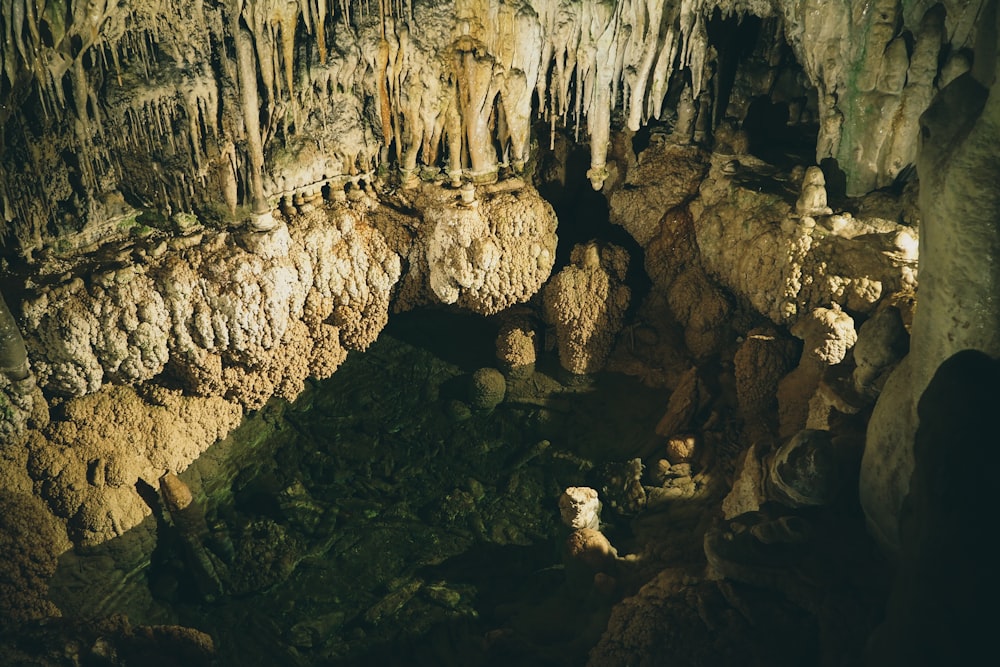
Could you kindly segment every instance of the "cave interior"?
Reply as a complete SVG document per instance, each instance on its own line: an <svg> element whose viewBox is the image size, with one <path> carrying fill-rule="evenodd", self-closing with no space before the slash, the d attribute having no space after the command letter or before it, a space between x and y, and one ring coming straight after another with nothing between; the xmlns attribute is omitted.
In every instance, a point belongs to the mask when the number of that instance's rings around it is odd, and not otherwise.
<svg viewBox="0 0 1000 667"><path fill-rule="evenodd" d="M975 663L991 652L999 597L989 530L998 447L991 417L1000 411L1000 134L997 0L310 0L3 0L0 20L0 663L14 665L407 665L601 667L621 665L934 665Z"/></svg>

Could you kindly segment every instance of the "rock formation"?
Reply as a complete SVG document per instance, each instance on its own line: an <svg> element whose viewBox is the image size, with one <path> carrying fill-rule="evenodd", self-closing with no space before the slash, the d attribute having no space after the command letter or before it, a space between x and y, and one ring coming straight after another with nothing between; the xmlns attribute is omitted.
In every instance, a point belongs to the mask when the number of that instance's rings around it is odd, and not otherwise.
<svg viewBox="0 0 1000 667"><path fill-rule="evenodd" d="M573 374L592 373L602 369L610 353L615 337L622 327L624 315L629 303L630 292L624 281L628 258L624 250L616 246L600 247L596 242L575 247L572 254L572 264L558 273L546 287L544 293L545 315L547 322L554 327L562 367Z"/></svg>
<svg viewBox="0 0 1000 667"><path fill-rule="evenodd" d="M329 374L344 359L344 346L362 350L377 336L388 315L390 289L399 278L399 258L389 249L381 235L350 210L339 209L328 216L316 211L290 230L284 223L268 233L222 231L205 235L199 246L185 253L171 253L143 264L108 269L92 277L88 287L81 278L39 289L38 296L24 303L24 324L39 335L30 341L37 375L43 387L65 395L81 395L98 390L105 381L135 383L149 380L169 368L190 392L200 395L224 394L251 408L258 408L274 393L294 398L306 376Z"/></svg>
<svg viewBox="0 0 1000 667"><path fill-rule="evenodd" d="M734 355L734 371L738 404L742 417L748 422L763 418L774 412L779 382L792 369L794 349L790 342L771 327L762 327L751 330Z"/></svg>
<svg viewBox="0 0 1000 667"><path fill-rule="evenodd" d="M514 312L503 318L496 340L496 356L501 365L506 372L515 376L521 376L529 374L533 371L540 349L540 336L537 325L529 314Z"/></svg>
<svg viewBox="0 0 1000 667"><path fill-rule="evenodd" d="M574 530L587 529L600 530L600 515L601 505L597 491L588 487L570 487L564 490L558 501L561 519L566 526Z"/></svg>
<svg viewBox="0 0 1000 667"><path fill-rule="evenodd" d="M65 530L37 497L4 489L0 493L0 608L4 613L5 623L59 616L59 611L47 597L48 579L56 570L58 554L66 548Z"/></svg>
<svg viewBox="0 0 1000 667"><path fill-rule="evenodd" d="M901 224L880 218L850 218L852 229L833 232L815 223L812 218L793 218L790 202L781 195L741 186L739 180L727 178L716 165L702 186L701 199L695 201L694 228L702 262L710 275L777 324L791 325L816 308L836 304L864 314L871 313L882 298L914 290L916 258L897 245L906 243L916 231Z"/></svg>
<svg viewBox="0 0 1000 667"><path fill-rule="evenodd" d="M412 201L422 218L417 234L404 254L409 266L395 308L402 310L435 303L452 304L485 315L491 315L527 300L536 293L549 276L555 261L557 221L550 205L532 188L519 179L510 179L500 183L468 189L459 194L448 188L431 185L420 187L412 196Z"/></svg>
<svg viewBox="0 0 1000 667"><path fill-rule="evenodd" d="M990 620L997 615L993 604L998 586L989 573L993 564L978 524L995 511L996 500L990 489L989 473L997 463L997 451L991 439L995 410L1000 400L1000 362L980 352L968 350L953 355L937 369L918 401L919 424L914 445L914 464L899 521L899 565L886 610L885 620L873 636L867 656L869 665L929 665L947 654L958 657L980 651L988 641ZM963 466L966 461L977 461L964 475L952 477L940 474L940 470Z"/></svg>
<svg viewBox="0 0 1000 667"><path fill-rule="evenodd" d="M168 211L199 211L246 220L263 229L280 200L306 197L391 165L409 182L427 168L491 180L501 164L521 170L529 160L533 116L570 128L591 145L590 181L599 189L607 176L612 112L619 107L631 131L672 111L665 103L678 71L687 72L689 105L707 107L701 121L711 126L722 120L720 70L725 44L714 44L708 27L714 12L763 18L762 43L787 39L812 90L820 132L815 159L837 159L855 195L889 184L914 163L916 122L934 94L939 56L946 43L952 55L949 77L961 70L961 54L972 45L983 2L912 3L901 9L898 2L818 4L805 0L782 2L715 0L601 3L534 0L509 5L480 0L372 5L321 0L281 3L258 0L196 4L183 10L173 3L41 5L13 0L2 13L5 146L3 212L20 256L29 257L67 242L87 245L130 219L121 202ZM734 85L737 114L753 95L768 91L778 74L772 57L762 77L741 73Z"/></svg>
<svg viewBox="0 0 1000 667"><path fill-rule="evenodd" d="M237 425L242 415L241 407L218 397L205 398L185 396L175 390L155 388L142 397L129 387L109 386L98 392L67 401L64 406L65 418L51 422L47 428L29 433L27 470L34 482L34 491L46 501L55 515L67 522L72 540L82 543L97 543L124 533L150 514L150 508L136 491L136 485L140 480L154 488L164 472L183 469Z"/></svg>
<svg viewBox="0 0 1000 667"><path fill-rule="evenodd" d="M940 363L958 351L973 348L994 356L1000 354L1000 315L995 296L1000 288L1000 239L996 224L1000 203L1000 195L992 185L1000 175L993 145L1000 131L1000 101L994 85L997 63L995 50L992 59L985 59L970 73L957 77L941 92L921 119L921 147L918 166L921 177L920 202L924 231L921 235L921 279L920 306L914 315L909 353L888 379L869 423L860 493L872 531L889 552L899 547L898 519L913 467L913 438L918 425L917 402ZM985 17L986 25L993 26L998 19L995 4ZM983 30L983 39L995 46L996 30Z"/></svg>
<svg viewBox="0 0 1000 667"><path fill-rule="evenodd" d="M784 474L798 452L801 472L832 463L803 454L845 415L868 426L859 491L871 532L890 555L911 537L903 510L914 464L919 398L942 362L968 347L1000 356L998 192L997 3L993 0L614 0L414 0L391 2L241 0L177 2L6 0L0 8L0 473L3 556L28 565L1 581L3 599L20 621L53 615L43 591L59 550L122 536L152 511L136 489L170 479L272 398L291 399L375 341L393 313L434 305L498 318L497 357L508 378L490 368L467 397L484 418L552 347L572 375L622 368L671 394L665 416L607 485L607 505L632 518L712 486L691 467L713 462L734 487L723 509L734 531L766 502L770 476L787 485L782 503L812 505ZM566 545L586 584L618 590L618 554L590 521ZM552 189L572 200L571 175L607 206L615 236L594 238L583 220L556 219ZM691 586L677 570L655 578L646 598L675 597L668 618L705 620L705 603L728 593ZM631 607L620 610L595 657L628 662L652 645L644 624L628 639ZM267 570L234 572L231 590L256 590L287 577L289 564L276 555ZM283 528L269 518L247 528L263 537L244 542L243 562L252 563L265 540L284 541ZM514 470L550 446L538 439ZM627 283L641 265L649 284ZM133 641L138 630L127 627L113 636ZM29 534L35 518L47 545Z"/></svg>

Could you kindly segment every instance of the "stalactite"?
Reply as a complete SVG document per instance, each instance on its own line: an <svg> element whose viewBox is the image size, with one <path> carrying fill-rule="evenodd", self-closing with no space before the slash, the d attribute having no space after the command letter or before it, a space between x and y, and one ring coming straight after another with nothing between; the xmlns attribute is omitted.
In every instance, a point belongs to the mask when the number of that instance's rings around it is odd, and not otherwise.
<svg viewBox="0 0 1000 667"><path fill-rule="evenodd" d="M135 54L138 58L143 67L144 72L147 79L151 78L150 62L154 60L153 53L154 46L151 40L151 35L144 31L142 31L138 38L139 44L135 50Z"/></svg>
<svg viewBox="0 0 1000 667"><path fill-rule="evenodd" d="M535 93L539 101L538 118L543 118L547 108L546 104L548 76L545 71L553 60L553 47L551 39L552 27L554 19L556 3L551 0L536 3L535 7L542 36L541 51L539 55L540 74L535 77Z"/></svg>
<svg viewBox="0 0 1000 667"><path fill-rule="evenodd" d="M23 41L23 31L25 19L25 7L23 2L19 0L14 0L11 13L6 15L10 17L12 25L12 35L17 52L20 56L22 61L26 62L30 62L29 58L30 54Z"/></svg>
<svg viewBox="0 0 1000 667"><path fill-rule="evenodd" d="M246 28L252 47L248 53L252 57L251 64L256 63L256 68L259 74L268 103L273 106L278 87L275 63L275 52L269 17L264 14L265 10L253 3L248 3L243 7L242 15L246 22ZM231 29L235 39L239 36ZM239 48L237 48L238 59L239 63Z"/></svg>
<svg viewBox="0 0 1000 667"><path fill-rule="evenodd" d="M613 70L615 74L612 78L611 83L611 94L610 98L612 108L616 107L618 104L620 88L628 89L624 81L624 72L625 52L627 45L631 43L631 34L632 30L631 26L620 21L615 34L615 57Z"/></svg>
<svg viewBox="0 0 1000 667"><path fill-rule="evenodd" d="M351 24L350 14L350 10L351 4L350 0L340 0L341 13L343 18L345 28L349 28Z"/></svg>
<svg viewBox="0 0 1000 667"><path fill-rule="evenodd" d="M295 45L295 30L299 14L299 6L289 2L287 3L279 3L280 11L276 10L270 19L281 39L281 55L284 65L285 84L290 97L294 96L294 67Z"/></svg>
<svg viewBox="0 0 1000 667"><path fill-rule="evenodd" d="M235 17L232 32L235 38L240 92L241 92L243 117L247 140L250 163L251 209L256 214L264 214L270 211L265 195L263 185L264 156L259 116L260 107L257 86L257 71L254 54L252 36L239 25L239 19Z"/></svg>
<svg viewBox="0 0 1000 667"><path fill-rule="evenodd" d="M390 19L389 14L389 0L380 0L380 27L381 31L375 63L375 74L377 78L379 109L381 124L383 147L383 160L387 161L388 155L388 148L393 139L393 129L389 91L389 80L392 75L389 70L390 56L390 43L386 37L387 29L387 23Z"/></svg>
<svg viewBox="0 0 1000 667"><path fill-rule="evenodd" d="M687 64L691 73L694 90L698 96L704 92L709 81L705 74L711 72L708 68L711 57L704 17L699 15L695 24L695 32L690 42L691 47L690 58Z"/></svg>
<svg viewBox="0 0 1000 667"><path fill-rule="evenodd" d="M494 59L482 47L482 42L464 36L456 45L457 90L459 102L463 135L473 177L483 177L496 171L497 160L490 129L490 119L498 89L494 81Z"/></svg>
<svg viewBox="0 0 1000 667"><path fill-rule="evenodd" d="M677 34L671 24L666 30L666 34L654 68L650 90L647 98L648 102L647 117L662 118L663 105L670 79L677 56L678 43Z"/></svg>
<svg viewBox="0 0 1000 667"><path fill-rule="evenodd" d="M73 133L59 148L75 155L87 193L116 188L114 171L129 163L114 153L170 152L165 195L181 202L205 201L210 183L224 184L226 206L234 210L233 197L246 197L255 213L264 213L273 198L340 177L394 164L412 179L421 166L436 168L444 155L451 171L482 178L496 172L499 159L517 168L528 158L533 108L549 123L552 143L561 126L590 144L592 185L601 187L606 167L611 114L621 110L631 131L662 114L674 69L689 68L693 102L712 87L712 55L708 42L708 18L718 3L699 0L454 0L454 10L437 2L346 0L247 0L129 3L94 0L67 5L33 0L0 0L0 93L18 85L21 99L38 90L35 113L47 127L65 124ZM831 35L830 16L852 18L842 3L821 3L822 11L800 3L771 8L786 15L764 24L775 42L784 41L783 27L820 36L823 48L789 38L805 71L818 87L822 130L816 154L837 155L844 163L869 161L881 180L897 173L912 159L902 146L933 88L934 49L895 34L897 20L916 11L900 7L878 20L855 16L853 25L873 29L861 39ZM825 62L834 50L858 59L858 89L898 96L899 106L884 111L898 120L883 138L865 143L870 156L851 151L864 136L840 136L841 118L863 111L860 103L849 109L843 76ZM928 63L919 87L902 77L903 54L912 45L911 59ZM767 3L740 1L722 8L760 11ZM241 147L233 158L220 158L226 139ZM190 34L174 32L179 20L190 16ZM52 197L40 184L37 199L64 200ZM224 96L234 85L239 92L232 103ZM222 163L239 172L221 177ZM236 56L225 50L232 38ZM950 23L945 32L965 30Z"/></svg>
<svg viewBox="0 0 1000 667"><path fill-rule="evenodd" d="M647 92L647 82L661 47L660 35L664 13L664 2L653 0L638 0L631 4L632 36L623 52L631 51L627 57L628 61L625 78L629 86L629 95L627 113L627 126L632 131L637 131L645 120L643 115L647 109L643 103Z"/></svg>
<svg viewBox="0 0 1000 667"><path fill-rule="evenodd" d="M320 64L325 64L327 56L325 25L327 10L326 0L316 0L316 4L313 10L313 18L315 29L315 37L318 49Z"/></svg>
<svg viewBox="0 0 1000 667"><path fill-rule="evenodd" d="M510 162L516 169L520 169L527 159L531 140L531 98L537 82L542 63L538 55L544 42L541 25L538 20L538 15L528 7L522 7L511 17L512 29L511 38L516 47L509 61L504 63L506 70L501 83L501 97L510 134Z"/></svg>
<svg viewBox="0 0 1000 667"><path fill-rule="evenodd" d="M555 115L564 122L570 109L570 89L578 63L578 56L580 55L581 25L582 20L579 11L571 13L561 6L559 19L556 23L556 31L554 36L555 50L555 66L557 87L549 84L555 95ZM577 88L578 95L581 90Z"/></svg>
<svg viewBox="0 0 1000 667"><path fill-rule="evenodd" d="M595 11L594 39L595 68L592 75L593 79L588 87L590 98L587 108L588 126L590 137L591 159L591 167L587 174L594 189L599 191L607 175L606 162L610 131L611 112L614 101L611 97L612 82L618 73L615 69L618 45L616 35L620 20L620 7L613 8L598 4L594 9L601 8L602 12Z"/></svg>

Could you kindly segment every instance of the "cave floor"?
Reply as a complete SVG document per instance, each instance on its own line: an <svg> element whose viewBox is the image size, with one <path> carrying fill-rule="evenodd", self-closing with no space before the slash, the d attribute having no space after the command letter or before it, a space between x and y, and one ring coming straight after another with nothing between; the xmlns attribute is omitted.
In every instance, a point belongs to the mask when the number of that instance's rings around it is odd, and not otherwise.
<svg viewBox="0 0 1000 667"><path fill-rule="evenodd" d="M664 593L686 586L685 606L653 604L669 626L688 614L693 592L704 627L727 636L722 651L791 633L788 650L764 651L761 661L789 665L839 637L821 617L846 607L842 601L824 608L818 588L781 585L802 577L786 576L760 594L743 582L715 582L705 577L704 536L716 520L726 481L702 474L698 494L642 512L611 511L604 496L615 468L645 449L670 395L666 389L651 389L622 374L570 377L548 361L509 386L506 400L491 411L473 411L466 402L469 377L476 368L493 365L494 327L485 320L442 313L399 316L368 351L353 354L330 380L313 383L294 404L274 400L180 475L194 492L205 522L195 529L178 527L152 495L153 516L126 534L100 546L65 554L51 585L52 598L67 617L88 620L124 613L133 624L190 626L212 635L221 665L583 665L610 622L614 603L659 577ZM622 557L613 590L599 590L567 575L561 546L569 531L560 523L557 500L564 488L580 485L601 489L605 502L602 528ZM825 545L820 568L849 551ZM628 664L608 656L607 642L590 664ZM806 624L793 610L811 607ZM858 629L844 631L856 645ZM674 640L684 647L696 634Z"/></svg>

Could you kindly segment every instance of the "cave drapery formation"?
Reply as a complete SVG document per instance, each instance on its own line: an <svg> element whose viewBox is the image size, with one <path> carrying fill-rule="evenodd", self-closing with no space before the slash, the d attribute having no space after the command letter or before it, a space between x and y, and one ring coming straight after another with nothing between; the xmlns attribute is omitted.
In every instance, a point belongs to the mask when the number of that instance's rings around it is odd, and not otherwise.
<svg viewBox="0 0 1000 667"><path fill-rule="evenodd" d="M850 359L856 392L877 396L862 469L861 496L873 535L891 553L900 546L897 523L909 481L918 399L941 361L967 347L1000 356L1000 258L996 2L871 0L190 0L3 0L0 7L0 200L4 303L0 303L0 482L15 493L40 494L76 544L98 543L127 530L149 513L133 483L182 469L273 395L294 399L308 377L329 377L350 351L367 349L393 312L443 302L490 317L541 294L565 369L585 373L605 367L630 303L626 252L616 246L579 246L556 280L556 214L535 189L548 160L566 160L565 141L589 147L589 184L607 197L612 218L642 247L652 291L638 310L648 322L668 312L694 360L718 354L736 334L747 341L734 361L742 408L778 395L781 437L824 424L824 414L843 407L827 386L830 368ZM803 129L814 143L805 161L824 169L794 172L793 194L775 194L738 174L781 172L748 153L749 123L762 108L784 114L777 126ZM774 330L729 328L735 302L805 342L801 361L774 341ZM889 191L911 195L919 177L919 211L884 213ZM869 341L900 338L903 320L912 337L909 356L889 375L906 350ZM108 441L105 431L136 429L151 431L150 441ZM857 202L854 215L828 208L822 175L832 195ZM912 311L919 235L920 307ZM637 157L632 139L644 130L652 138ZM684 380L660 369L663 385L675 390ZM52 398L63 402L58 419L47 414Z"/></svg>
<svg viewBox="0 0 1000 667"><path fill-rule="evenodd" d="M116 194L126 194L130 204L181 212L211 207L265 214L282 198L313 193L327 185L384 168L398 169L406 182L425 166L460 171L474 178L489 177L501 163L520 169L530 155L531 124L537 117L570 128L591 146L591 178L596 188L604 182L611 117L617 111L630 131L663 116L669 85L683 71L690 100L710 107L713 122L730 113L742 120L749 99L728 98L734 109L721 108L730 54L710 43L708 27L713 15L764 18L770 43L789 42L807 80L819 129L815 160L836 159L853 195L889 185L914 163L916 125L936 86L967 69L981 3L956 1L929 13L932 2L774 2L758 0L655 2L382 2L274 1L258 2L6 2L2 22L4 118L3 213L19 252L29 256L47 243L54 227L63 235L116 218ZM774 83L764 79L751 94L767 94ZM774 45L764 57L781 57Z"/></svg>

